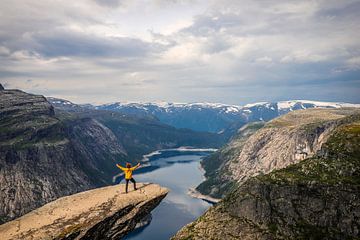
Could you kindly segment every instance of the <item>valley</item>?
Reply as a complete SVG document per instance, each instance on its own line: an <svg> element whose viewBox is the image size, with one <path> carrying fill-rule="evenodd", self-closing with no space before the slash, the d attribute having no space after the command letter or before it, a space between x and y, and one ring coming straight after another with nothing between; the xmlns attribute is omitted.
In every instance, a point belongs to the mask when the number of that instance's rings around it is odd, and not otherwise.
<svg viewBox="0 0 360 240"><path fill-rule="evenodd" d="M134 176L140 182L154 182L169 188L170 194L151 208L155 208L152 221L133 217L132 227L126 230L127 239L169 239L219 239L224 236L228 239L279 239L296 238L307 239L314 235L321 239L326 236L336 239L356 237L360 228L356 210L359 206L359 137L358 131L360 111L356 104L295 101L250 104L243 106L201 103L197 104L135 104L79 105L65 100L40 96L17 90L1 89L0 94L0 177L2 190L0 194L0 219L4 230L8 230L7 224L31 213L66 196L119 183L122 176L114 164L136 163L141 161L143 165ZM79 239L89 231L95 234L105 234L102 229L111 229L110 225L106 224L96 231L84 229L77 233ZM160 234L160 229L175 217L177 221ZM146 224L132 232L135 224ZM213 199L214 205L200 199ZM150 209L144 214L149 218ZM116 239L115 235L108 239Z"/></svg>

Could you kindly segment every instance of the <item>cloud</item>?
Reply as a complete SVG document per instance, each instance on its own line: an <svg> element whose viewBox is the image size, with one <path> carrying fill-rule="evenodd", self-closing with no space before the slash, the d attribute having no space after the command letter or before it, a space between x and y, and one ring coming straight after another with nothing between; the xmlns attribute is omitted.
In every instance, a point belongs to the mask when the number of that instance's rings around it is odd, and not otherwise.
<svg viewBox="0 0 360 240"><path fill-rule="evenodd" d="M133 57L144 56L151 51L156 52L156 50L151 43L147 43L139 39L127 37L103 37L68 31L59 31L50 33L48 32L37 34L32 37L33 41L33 48L32 50L46 57L72 56L93 57L103 56L114 57Z"/></svg>
<svg viewBox="0 0 360 240"><path fill-rule="evenodd" d="M307 98L330 101L336 100L360 102L360 97L355 92L360 90L360 58L359 1L294 1L277 0L270 1L230 0L217 1L193 0L176 0L172 1L154 0L145 1L115 0L80 0L73 4L65 4L61 1L33 1L5 0L0 3L0 13L2 17L0 24L0 81L10 86L47 95L66 97L78 102L129 100L203 101L212 101L239 104L261 100L268 101L291 98Z"/></svg>
<svg viewBox="0 0 360 240"><path fill-rule="evenodd" d="M122 1L120 0L94 0L98 5L112 8L114 7L118 7L120 6Z"/></svg>

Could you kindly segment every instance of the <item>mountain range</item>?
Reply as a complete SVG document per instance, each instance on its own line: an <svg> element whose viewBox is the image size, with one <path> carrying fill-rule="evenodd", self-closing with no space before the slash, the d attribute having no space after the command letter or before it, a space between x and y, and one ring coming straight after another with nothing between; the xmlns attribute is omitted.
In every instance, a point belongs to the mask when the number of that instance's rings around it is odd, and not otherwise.
<svg viewBox="0 0 360 240"><path fill-rule="evenodd" d="M127 114L131 114L139 116L154 116L162 122L169 125L179 128L186 128L198 131L217 132L221 132L229 128L233 124L241 125L249 122L260 121L268 121L276 117L295 110L313 108L329 108L352 107L360 107L360 104L341 103L333 102L325 102L302 100L288 100L290 101L270 102L263 102L248 104L243 106L237 105L231 105L216 103L169 103L165 102L155 103L123 103L119 102L95 106L96 109L110 110Z"/></svg>
<svg viewBox="0 0 360 240"><path fill-rule="evenodd" d="M89 109L106 110L144 118L156 119L165 124L178 128L185 128L197 131L202 131L222 134L221 135L226 143L236 132L236 131L247 123L258 121L268 121L289 112L302 109L315 108L330 108L353 107L360 107L360 104L356 104L336 102L326 102L303 100L294 100L274 102L262 102L249 104L242 106L217 103L179 103L157 102L152 103L130 102L119 102L99 105L83 104L75 104L69 101L61 99L48 97L48 99L55 107L65 109L68 111L84 111L84 109Z"/></svg>

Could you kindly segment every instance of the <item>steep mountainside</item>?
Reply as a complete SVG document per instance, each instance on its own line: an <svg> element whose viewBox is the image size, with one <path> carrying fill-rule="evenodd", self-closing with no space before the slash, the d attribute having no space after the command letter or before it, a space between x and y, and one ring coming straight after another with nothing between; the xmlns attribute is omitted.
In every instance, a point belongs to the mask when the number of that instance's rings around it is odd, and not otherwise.
<svg viewBox="0 0 360 240"><path fill-rule="evenodd" d="M1 205L0 212L1 222L10 220L59 197L94 187L111 183L112 175L116 173L114 166L116 159L123 159L127 157L124 148L117 140L110 130L95 120L87 118L64 121L57 119L52 106L41 96L28 94L17 90L1 90L0 95L0 179L1 184L0 201Z"/></svg>
<svg viewBox="0 0 360 240"><path fill-rule="evenodd" d="M229 138L239 128L248 122L261 121L268 121L281 115L295 110L313 108L328 108L351 107L360 107L360 104L335 103L300 100L293 100L289 101L283 101L271 103L267 102L248 104L244 106L213 103L168 103L164 102L158 103L120 103L122 102L101 105L96 107L98 109L110 110L128 114L133 114L139 116L154 116L162 122L178 128L186 128L200 131L217 132L221 132L225 131L224 135ZM65 101L65 103L68 107L72 105ZM61 105L61 100L57 102Z"/></svg>
<svg viewBox="0 0 360 240"><path fill-rule="evenodd" d="M223 142L217 134L195 132L190 130L180 130L152 119L131 117L118 113L96 110L66 111L53 107L43 96L33 95L17 90L0 90L0 179L1 183L0 202L0 222L8 221L59 197L96 187L112 184L112 178L119 172L114 163L129 161L133 163L141 159L142 155L163 148L186 146L203 147L217 147Z"/></svg>
<svg viewBox="0 0 360 240"><path fill-rule="evenodd" d="M215 198L221 198L233 188L234 181L229 180L229 174L228 165L232 158L239 155L247 139L259 129L264 126L265 122L255 122L247 124L238 130L237 134L233 136L230 142L216 152L205 158L200 162L205 171L205 176L206 180L199 185L196 190L203 194L208 195Z"/></svg>
<svg viewBox="0 0 360 240"><path fill-rule="evenodd" d="M123 193L124 185L120 185L100 188L76 194L58 199L17 219L7 223L0 225L1 240L20 239L24 240L29 239L89 239L120 239L136 227L137 224L155 208L166 195L168 190L152 183L145 185L139 185L139 191L132 191L127 194Z"/></svg>
<svg viewBox="0 0 360 240"><path fill-rule="evenodd" d="M212 208L196 221L183 228L173 239L359 239L360 235L360 112L338 120L337 124L315 154L300 162L264 175L259 175L247 180L224 198L222 202ZM315 129L325 123L317 123L310 128Z"/></svg>
<svg viewBox="0 0 360 240"><path fill-rule="evenodd" d="M342 121L347 116L360 111L360 109L343 108L339 109L313 109L294 111L273 120L267 123L260 129L250 136L237 135L226 147L203 161L202 164L207 173L205 175L210 177L202 184L197 188L201 193L216 197L222 197L229 189L233 184L241 184L250 177L260 174L268 173L276 169L280 169L314 155L326 141L330 134ZM216 165L214 162L222 163Z"/></svg>

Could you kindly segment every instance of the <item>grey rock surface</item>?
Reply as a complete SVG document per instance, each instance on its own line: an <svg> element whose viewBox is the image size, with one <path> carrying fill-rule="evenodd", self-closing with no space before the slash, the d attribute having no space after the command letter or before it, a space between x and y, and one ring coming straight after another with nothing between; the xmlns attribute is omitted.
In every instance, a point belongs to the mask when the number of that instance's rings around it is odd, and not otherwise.
<svg viewBox="0 0 360 240"><path fill-rule="evenodd" d="M139 184L137 191L132 191L127 194L124 193L124 185L119 185L100 188L57 199L13 221L0 225L0 235L2 240L29 239L120 239L135 228L136 224L154 209L168 193L167 189L154 184Z"/></svg>
<svg viewBox="0 0 360 240"><path fill-rule="evenodd" d="M212 196L221 197L217 193L221 193L229 187L229 183L239 185L243 183L250 177L268 173L274 170L283 168L313 156L320 150L324 142L326 142L332 131L341 123L343 119L352 114L359 113L360 110L356 108L342 108L338 109L311 109L294 111L273 120L267 123L260 129L247 135L241 134L235 137L222 149L212 158L210 157L209 161L203 161L203 166L208 173L207 166L212 169L209 171L216 172L206 181L213 183L198 187L199 192ZM221 163L214 167L210 166L216 161ZM244 126L245 131L248 126Z"/></svg>
<svg viewBox="0 0 360 240"><path fill-rule="evenodd" d="M175 235L173 239L358 239L360 235L360 137L360 114L357 110L349 109L344 109L335 113L346 116L339 118L329 113L311 111L310 119L306 118L297 118L298 122L292 121L295 126L304 125L307 133L300 141L311 143L316 142L310 139L319 139L319 126L333 126L325 138L321 138L321 144L311 156L298 162L278 170L274 169L269 173L247 178L244 182L240 184L217 205L208 211L196 221L186 226ZM284 123L281 117L281 122L273 122L272 124ZM318 118L314 125L313 118ZM268 141L278 141L278 139L272 139ZM287 148L291 152L295 155L291 148Z"/></svg>
<svg viewBox="0 0 360 240"><path fill-rule="evenodd" d="M111 183L112 177L116 172L115 166L116 160L123 157L126 153L111 131L96 121L88 118L80 119L60 119L55 115L53 107L46 100L43 96L29 94L16 90L2 90L0 94L0 178L1 185L0 198L0 222L8 221L59 197Z"/></svg>

